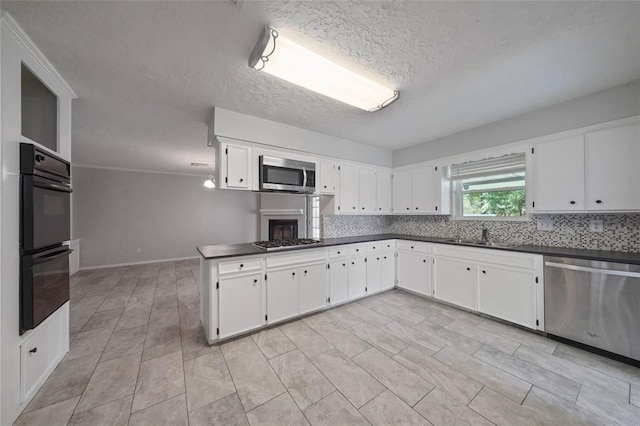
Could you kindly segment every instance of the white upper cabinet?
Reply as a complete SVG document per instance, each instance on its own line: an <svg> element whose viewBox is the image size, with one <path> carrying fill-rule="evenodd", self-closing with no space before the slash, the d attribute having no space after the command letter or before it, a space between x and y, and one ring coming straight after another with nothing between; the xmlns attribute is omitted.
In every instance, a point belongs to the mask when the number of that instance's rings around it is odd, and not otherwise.
<svg viewBox="0 0 640 426"><path fill-rule="evenodd" d="M436 192L437 186L437 174L434 167L428 166L426 167L420 167L413 170L413 212L418 213L435 213L437 210Z"/></svg>
<svg viewBox="0 0 640 426"><path fill-rule="evenodd" d="M585 209L585 178L584 155L584 135L578 135L536 144L532 151L533 212L568 211L580 211Z"/></svg>
<svg viewBox="0 0 640 426"><path fill-rule="evenodd" d="M336 186L338 181L338 174L337 165L335 162L322 160L320 163L320 177L319 192L322 194L335 194L336 190Z"/></svg>
<svg viewBox="0 0 640 426"><path fill-rule="evenodd" d="M368 168L360 168L359 179L359 213L374 213L376 201L376 173L374 169Z"/></svg>
<svg viewBox="0 0 640 426"><path fill-rule="evenodd" d="M588 210L611 211L640 210L640 191L639 187L640 177L640 124L635 124L607 129L586 134L586 175L587 201L586 205Z"/></svg>
<svg viewBox="0 0 640 426"><path fill-rule="evenodd" d="M339 167L339 197L338 210L340 213L351 214L357 214L359 205L359 185L360 171L358 166L342 164Z"/></svg>
<svg viewBox="0 0 640 426"><path fill-rule="evenodd" d="M376 197L375 212L379 214L390 214L392 211L392 185L391 172L383 170L379 170L375 172L376 178Z"/></svg>
<svg viewBox="0 0 640 426"><path fill-rule="evenodd" d="M221 188L241 190L251 190L252 162L251 148L245 146L221 143L219 152L221 159L219 163L220 169L219 183Z"/></svg>
<svg viewBox="0 0 640 426"><path fill-rule="evenodd" d="M410 214L413 209L413 174L411 170L402 170L394 173L393 184L393 209L394 213L403 213Z"/></svg>

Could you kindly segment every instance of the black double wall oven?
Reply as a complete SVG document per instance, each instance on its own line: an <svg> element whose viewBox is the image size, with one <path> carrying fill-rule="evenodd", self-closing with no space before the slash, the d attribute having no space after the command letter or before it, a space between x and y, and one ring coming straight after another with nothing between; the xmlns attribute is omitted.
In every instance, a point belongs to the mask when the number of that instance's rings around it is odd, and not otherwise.
<svg viewBox="0 0 640 426"><path fill-rule="evenodd" d="M65 244L70 238L70 226L71 168L70 163L30 144L22 143L20 147L20 246L21 262L20 285L20 335L38 325L69 300L70 287L69 270L69 255L72 251Z"/></svg>

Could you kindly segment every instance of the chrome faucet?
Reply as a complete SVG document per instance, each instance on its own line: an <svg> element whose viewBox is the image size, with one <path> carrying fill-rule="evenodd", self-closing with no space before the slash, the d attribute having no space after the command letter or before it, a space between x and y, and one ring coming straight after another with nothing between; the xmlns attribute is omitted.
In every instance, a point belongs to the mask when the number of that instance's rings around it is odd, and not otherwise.
<svg viewBox="0 0 640 426"><path fill-rule="evenodd" d="M489 241L489 231L483 223L482 228L482 237L481 241L484 243L488 243Z"/></svg>

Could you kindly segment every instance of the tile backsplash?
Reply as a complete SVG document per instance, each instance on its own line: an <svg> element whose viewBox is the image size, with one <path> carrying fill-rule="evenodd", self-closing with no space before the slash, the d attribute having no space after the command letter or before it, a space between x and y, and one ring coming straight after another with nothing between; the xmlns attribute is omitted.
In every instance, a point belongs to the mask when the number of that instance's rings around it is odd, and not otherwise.
<svg viewBox="0 0 640 426"><path fill-rule="evenodd" d="M418 235L449 238L480 239L482 223L489 229L490 240L502 242L537 245L640 253L640 214L572 214L570 215L538 215L524 221L500 221L454 220L447 216L323 216L323 235L328 238L333 237L389 233ZM538 219L551 219L555 225L553 231L537 231L536 220ZM589 226L592 219L603 220L604 232L598 233L589 231Z"/></svg>

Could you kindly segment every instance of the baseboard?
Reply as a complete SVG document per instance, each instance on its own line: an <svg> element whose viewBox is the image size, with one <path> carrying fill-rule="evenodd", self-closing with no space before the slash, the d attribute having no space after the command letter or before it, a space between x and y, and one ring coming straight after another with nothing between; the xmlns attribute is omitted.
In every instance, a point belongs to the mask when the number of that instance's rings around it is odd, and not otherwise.
<svg viewBox="0 0 640 426"><path fill-rule="evenodd" d="M191 260L200 258L200 256L192 256L190 257L174 258L154 260L143 261L112 264L94 266L80 267L79 271L93 270L100 269L114 268L118 267L139 265L169 262L176 261Z"/></svg>

